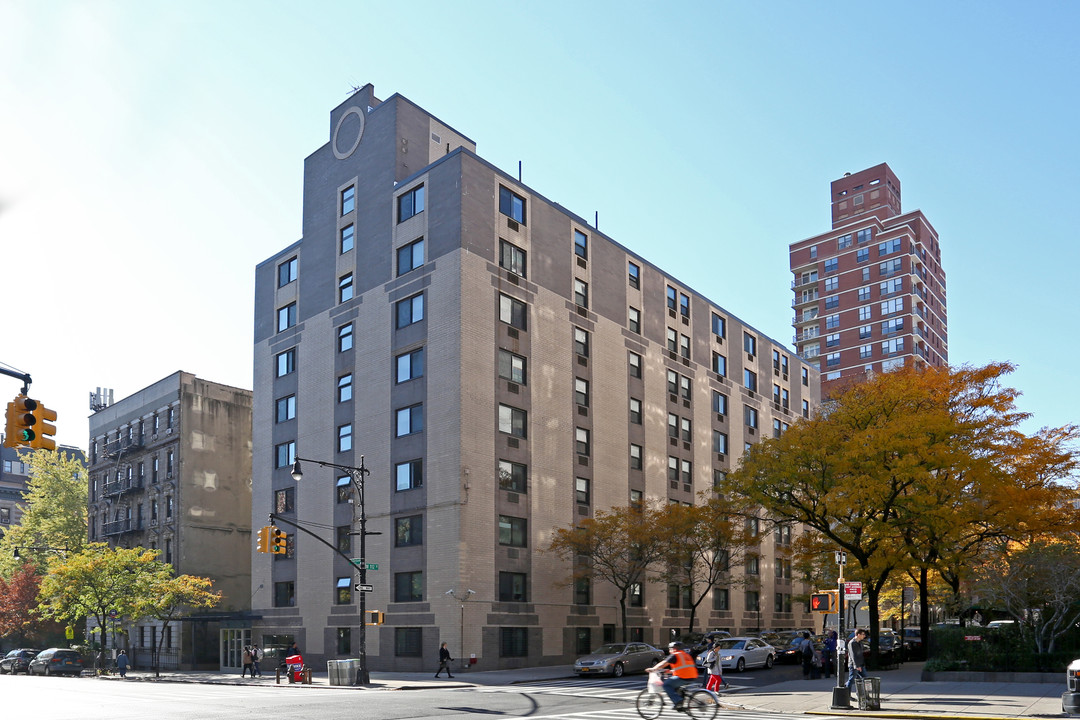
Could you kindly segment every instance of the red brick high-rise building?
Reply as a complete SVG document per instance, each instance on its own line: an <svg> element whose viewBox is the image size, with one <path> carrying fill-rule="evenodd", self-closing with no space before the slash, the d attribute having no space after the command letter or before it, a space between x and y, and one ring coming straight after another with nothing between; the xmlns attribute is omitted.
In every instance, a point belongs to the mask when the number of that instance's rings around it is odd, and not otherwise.
<svg viewBox="0 0 1080 720"><path fill-rule="evenodd" d="M832 230L789 245L790 268L793 274L795 346L801 357L820 366L822 399L845 383L865 378L868 372L883 372L907 363L941 366L947 364L948 348L946 283L937 232L920 210L902 211L900 182L886 163L855 173L848 173L831 184Z"/></svg>

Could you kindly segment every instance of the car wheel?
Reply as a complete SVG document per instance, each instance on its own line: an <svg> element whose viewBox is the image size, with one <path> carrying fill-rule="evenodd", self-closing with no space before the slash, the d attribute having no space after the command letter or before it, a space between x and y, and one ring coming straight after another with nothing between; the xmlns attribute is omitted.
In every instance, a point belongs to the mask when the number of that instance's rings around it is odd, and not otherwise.
<svg viewBox="0 0 1080 720"><path fill-rule="evenodd" d="M766 657L766 659L764 667L767 669L771 669L774 663L774 659L771 654Z"/></svg>
<svg viewBox="0 0 1080 720"><path fill-rule="evenodd" d="M52 674L50 669L47 665L44 671L44 676L51 676Z"/></svg>
<svg viewBox="0 0 1080 720"><path fill-rule="evenodd" d="M745 658L740 657L737 662L736 667L736 672L744 672L746 664L745 662Z"/></svg>
<svg viewBox="0 0 1080 720"><path fill-rule="evenodd" d="M613 668L613 676L617 678L624 676L625 671L624 667L622 663L616 663Z"/></svg>

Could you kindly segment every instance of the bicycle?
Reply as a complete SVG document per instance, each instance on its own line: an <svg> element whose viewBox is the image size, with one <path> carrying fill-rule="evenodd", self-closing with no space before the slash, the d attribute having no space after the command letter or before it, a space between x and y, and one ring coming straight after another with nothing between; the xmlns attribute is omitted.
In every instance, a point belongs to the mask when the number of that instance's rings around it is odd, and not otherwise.
<svg viewBox="0 0 1080 720"><path fill-rule="evenodd" d="M679 693L682 698L682 704L687 715L698 720L712 720L717 715L719 708L719 699L716 694L698 685L688 685L679 688ZM660 716L669 698L663 687L660 672L650 672L647 686L638 696L635 703L638 714L645 720L654 720Z"/></svg>

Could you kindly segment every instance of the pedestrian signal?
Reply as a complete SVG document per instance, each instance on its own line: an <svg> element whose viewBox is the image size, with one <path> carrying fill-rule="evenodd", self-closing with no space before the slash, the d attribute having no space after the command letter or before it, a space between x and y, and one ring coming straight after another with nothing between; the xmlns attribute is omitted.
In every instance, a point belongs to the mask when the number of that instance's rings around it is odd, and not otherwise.
<svg viewBox="0 0 1080 720"><path fill-rule="evenodd" d="M367 615L365 622L366 625L383 625L385 617L384 612L376 610L372 610L370 611L366 611Z"/></svg>
<svg viewBox="0 0 1080 720"><path fill-rule="evenodd" d="M831 613L837 612L837 591L823 592L810 594L810 608L811 612Z"/></svg>

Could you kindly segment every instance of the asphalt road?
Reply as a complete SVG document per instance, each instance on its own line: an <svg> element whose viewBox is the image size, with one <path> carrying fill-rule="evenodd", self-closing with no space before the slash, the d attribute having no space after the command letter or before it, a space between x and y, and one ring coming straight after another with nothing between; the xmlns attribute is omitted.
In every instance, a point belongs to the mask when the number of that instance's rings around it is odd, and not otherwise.
<svg viewBox="0 0 1080 720"><path fill-rule="evenodd" d="M392 691L269 685L223 685L2 675L0 679L0 703L4 717L34 720L144 720L161 717L170 720L238 720L242 718L270 718L274 720L427 720L486 716L538 720L632 720L638 717L632 700L645 684L643 675L609 680L599 678L571 679L520 686ZM770 671L750 671L729 676L729 682L752 684L773 682L798 669L781 667Z"/></svg>

